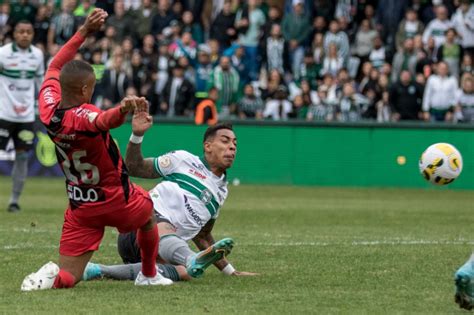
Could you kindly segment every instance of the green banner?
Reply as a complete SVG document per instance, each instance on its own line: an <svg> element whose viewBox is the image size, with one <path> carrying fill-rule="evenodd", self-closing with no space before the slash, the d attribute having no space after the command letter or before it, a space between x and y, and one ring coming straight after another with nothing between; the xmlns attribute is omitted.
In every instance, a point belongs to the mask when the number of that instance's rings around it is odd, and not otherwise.
<svg viewBox="0 0 474 315"><path fill-rule="evenodd" d="M325 124L319 125L297 124L280 125L272 123L267 123L256 125L246 123L233 126L238 139L238 151L235 165L228 173L230 181L236 180L243 184L279 184L302 185L342 186L414 187L432 187L420 175L418 169L418 160L421 154L429 145L439 142L452 143L461 153L464 160L464 169L460 177L447 187L465 189L474 189L474 128L437 127L424 125L386 125L382 128L376 124L345 125L341 124ZM202 155L202 137L206 127L180 123L164 123L158 122L146 133L143 145L143 152L145 157L154 157L173 150L183 149L198 155ZM112 132L124 154L131 131L131 126L127 124Z"/></svg>

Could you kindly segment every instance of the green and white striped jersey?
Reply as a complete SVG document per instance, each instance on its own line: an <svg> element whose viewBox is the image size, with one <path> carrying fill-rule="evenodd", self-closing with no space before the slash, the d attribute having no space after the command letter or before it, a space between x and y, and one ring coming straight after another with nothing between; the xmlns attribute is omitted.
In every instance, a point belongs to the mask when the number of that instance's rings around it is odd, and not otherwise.
<svg viewBox="0 0 474 315"><path fill-rule="evenodd" d="M10 43L0 47L0 98L2 102L0 106L0 118L12 122L33 122L35 118L34 103L35 105L35 83L39 86L44 75L44 57L41 50L31 45L28 49L24 50L17 47L15 43Z"/></svg>
<svg viewBox="0 0 474 315"><path fill-rule="evenodd" d="M180 150L168 153L159 157L154 160L155 169L163 177L163 181L156 186L150 191L150 195L154 203L155 210L163 217L170 221L177 229L177 235L186 240L192 239L210 219L217 219L220 207L224 204L228 194L226 176L219 177L213 174L209 168L206 161L188 152Z"/></svg>

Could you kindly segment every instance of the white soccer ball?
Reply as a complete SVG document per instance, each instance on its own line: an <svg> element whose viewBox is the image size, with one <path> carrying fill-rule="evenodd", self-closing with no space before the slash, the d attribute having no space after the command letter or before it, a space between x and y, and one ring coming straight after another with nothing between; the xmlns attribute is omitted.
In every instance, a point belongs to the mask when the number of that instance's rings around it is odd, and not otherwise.
<svg viewBox="0 0 474 315"><path fill-rule="evenodd" d="M445 185L451 183L459 176L462 171L463 165L462 157L459 151L453 146L447 143L437 143L428 147L422 154L419 161L419 170L423 177L428 181L436 185Z"/></svg>

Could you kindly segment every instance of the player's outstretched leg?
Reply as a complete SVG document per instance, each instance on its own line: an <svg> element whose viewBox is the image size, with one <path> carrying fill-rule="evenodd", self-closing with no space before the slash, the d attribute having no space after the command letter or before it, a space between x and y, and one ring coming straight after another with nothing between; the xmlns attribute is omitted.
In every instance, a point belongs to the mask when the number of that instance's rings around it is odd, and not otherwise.
<svg viewBox="0 0 474 315"><path fill-rule="evenodd" d="M197 278L202 276L206 268L215 262L230 254L234 244L234 241L230 238L224 238L214 244L208 248L200 252L195 254L190 260L187 265L187 270L188 274L192 277Z"/></svg>
<svg viewBox="0 0 474 315"><path fill-rule="evenodd" d="M473 309L474 303L474 253L466 263L457 270L455 274L455 285L456 289L455 298L455 302L462 308L469 310Z"/></svg>
<svg viewBox="0 0 474 315"><path fill-rule="evenodd" d="M54 286L55 280L59 273L60 269L58 265L50 261L39 269L36 273L33 273L25 277L22 283L21 288L22 291L32 291L37 290L50 289Z"/></svg>

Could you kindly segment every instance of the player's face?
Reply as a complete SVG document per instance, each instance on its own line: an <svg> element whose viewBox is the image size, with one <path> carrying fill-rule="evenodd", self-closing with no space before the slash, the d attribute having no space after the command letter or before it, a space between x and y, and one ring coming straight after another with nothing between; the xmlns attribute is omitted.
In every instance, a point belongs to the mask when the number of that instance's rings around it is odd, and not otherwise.
<svg viewBox="0 0 474 315"><path fill-rule="evenodd" d="M14 39L16 43L20 48L24 49L28 48L31 44L33 38L34 32L32 25L27 23L19 23L15 28L14 35Z"/></svg>
<svg viewBox="0 0 474 315"><path fill-rule="evenodd" d="M211 157L212 161L216 163L218 167L225 169L230 168L232 165L236 156L237 148L237 140L233 131L226 129L222 129L217 131L215 136L208 142L206 144L205 148L207 152Z"/></svg>

